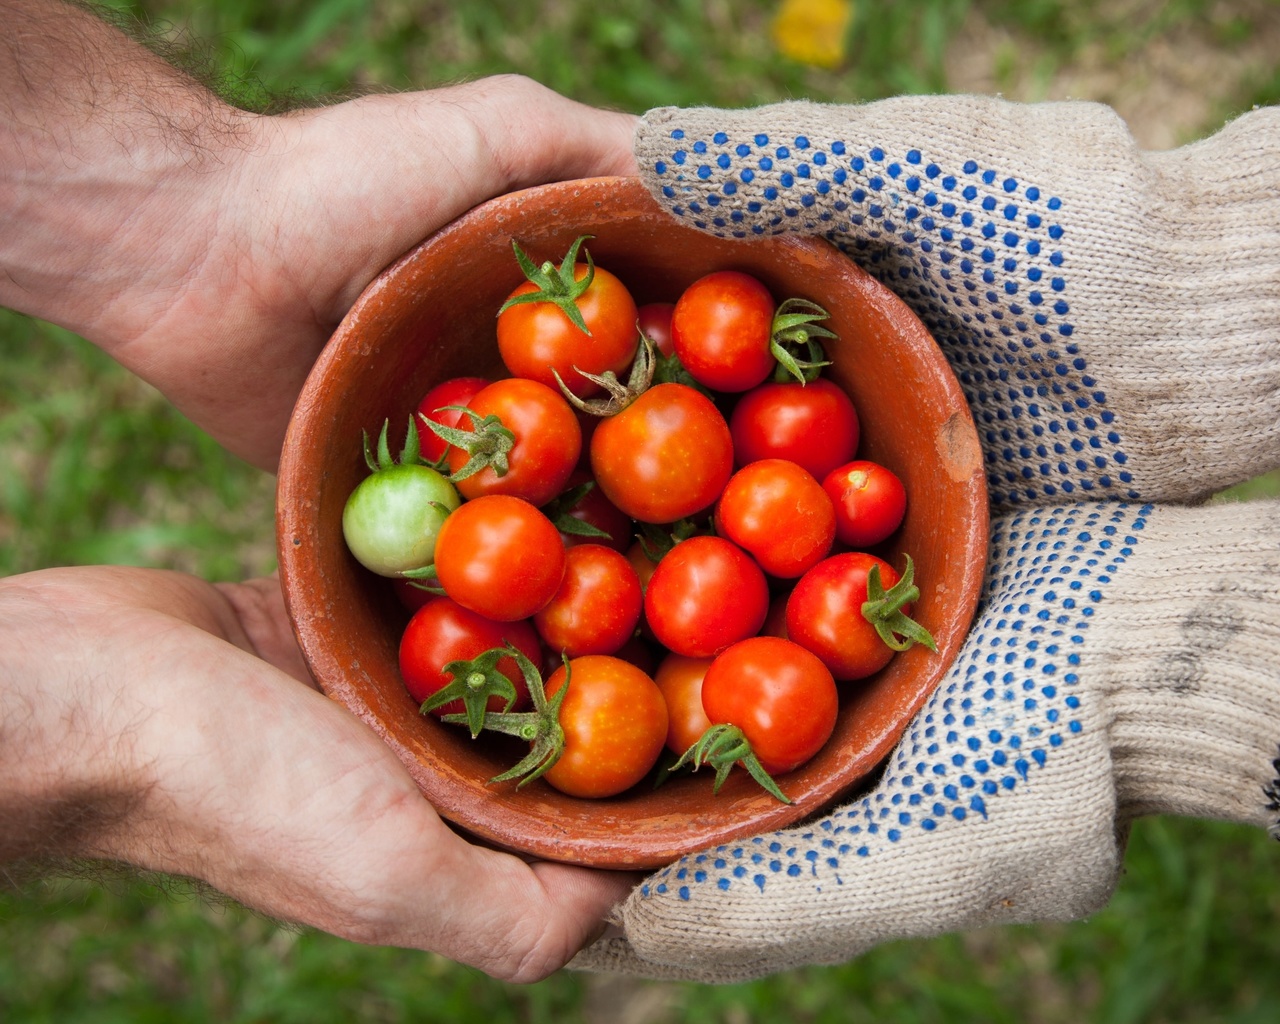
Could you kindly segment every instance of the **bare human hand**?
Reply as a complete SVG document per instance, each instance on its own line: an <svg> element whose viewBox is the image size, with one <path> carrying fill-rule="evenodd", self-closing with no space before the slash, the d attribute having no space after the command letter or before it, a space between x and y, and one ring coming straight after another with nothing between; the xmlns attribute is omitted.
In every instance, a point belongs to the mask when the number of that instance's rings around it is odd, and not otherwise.
<svg viewBox="0 0 1280 1024"><path fill-rule="evenodd" d="M0 861L53 855L122 861L148 869L198 878L256 910L360 942L429 949L503 979L533 982L558 968L595 935L610 907L623 898L635 880L626 876L522 859L470 844L438 818L390 750L368 728L309 686L274 579L215 586L184 575L137 568L50 569L0 581L0 632L10 681L0 691L0 763L6 783L0 802Z"/></svg>
<svg viewBox="0 0 1280 1024"><path fill-rule="evenodd" d="M276 116L253 115L229 106L114 29L56 0L0 0L7 38L0 46L0 303L77 331L152 384L230 450L265 468L274 468L293 401L320 348L365 285L383 268L417 242L487 198L546 181L636 172L631 146L635 118L578 104L522 77L502 76L430 91L377 95Z"/></svg>

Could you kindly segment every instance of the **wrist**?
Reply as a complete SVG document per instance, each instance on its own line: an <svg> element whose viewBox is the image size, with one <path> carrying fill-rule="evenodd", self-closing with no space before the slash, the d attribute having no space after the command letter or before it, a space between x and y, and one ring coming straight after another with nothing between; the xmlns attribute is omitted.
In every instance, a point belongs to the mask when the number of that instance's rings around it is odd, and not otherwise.
<svg viewBox="0 0 1280 1024"><path fill-rule="evenodd" d="M144 802L146 786L127 724L116 721L125 703L110 692L110 674L85 660L90 649L64 612L55 589L45 588L45 574L34 573L0 580L0 775L5 781L0 790L0 862L103 856L113 834L124 827Z"/></svg>
<svg viewBox="0 0 1280 1024"><path fill-rule="evenodd" d="M1277 829L1280 819L1275 803L1280 747L1280 595L1275 569L1280 563L1280 533L1275 502L1251 502L1226 508L1162 509L1148 519L1140 550L1108 589L1108 614L1092 625L1088 671L1106 695L1119 814L1125 819L1156 813L1231 820Z"/></svg>

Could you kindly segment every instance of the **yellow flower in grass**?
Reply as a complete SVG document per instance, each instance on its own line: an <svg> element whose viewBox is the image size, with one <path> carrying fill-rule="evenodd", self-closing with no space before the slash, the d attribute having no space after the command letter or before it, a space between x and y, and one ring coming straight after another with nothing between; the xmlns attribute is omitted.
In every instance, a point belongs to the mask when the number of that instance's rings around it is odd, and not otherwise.
<svg viewBox="0 0 1280 1024"><path fill-rule="evenodd" d="M824 68L834 68L844 59L847 33L854 13L852 0L783 0L772 24L772 38L779 53L796 61Z"/></svg>

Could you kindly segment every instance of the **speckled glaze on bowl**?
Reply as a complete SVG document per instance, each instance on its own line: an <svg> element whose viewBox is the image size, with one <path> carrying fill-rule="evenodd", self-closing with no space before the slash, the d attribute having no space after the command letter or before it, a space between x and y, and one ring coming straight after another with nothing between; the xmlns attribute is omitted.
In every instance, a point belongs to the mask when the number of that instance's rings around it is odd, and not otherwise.
<svg viewBox="0 0 1280 1024"><path fill-rule="evenodd" d="M535 857L609 868L641 869L664 865L679 854L795 823L849 792L882 761L954 658L975 610L981 583L987 536L987 497L975 427L958 384L931 336L899 299L824 242L784 236L739 242L718 239L677 223L661 211L636 178L603 178L563 183L517 192L482 205L427 240L381 274L357 301L318 360L297 403L283 454L278 487L278 547L283 589L301 648L322 690L368 724L397 754L439 814L479 840ZM495 345L495 312L522 277L510 250L514 236L536 261L559 259L579 234L589 234L592 258L624 279L639 302L673 301L686 284L714 269L735 268L756 275L781 299L798 295L823 305L840 340L830 348L831 376L848 390L861 416L860 455L894 467L907 487L910 506L888 558L900 567L904 551L914 558L921 595L913 613L938 640L937 654L918 647L897 656L884 671L862 684L843 684L841 711L833 738L813 761L779 780L795 803L780 804L739 770L714 797L708 771L597 802L566 797L539 781L523 788L487 782L523 753L506 738L471 740L464 730L421 716L398 676L397 646L406 617L388 583L361 568L344 547L340 519L347 496L365 474L360 432L403 423L432 384L457 375L505 376Z"/></svg>

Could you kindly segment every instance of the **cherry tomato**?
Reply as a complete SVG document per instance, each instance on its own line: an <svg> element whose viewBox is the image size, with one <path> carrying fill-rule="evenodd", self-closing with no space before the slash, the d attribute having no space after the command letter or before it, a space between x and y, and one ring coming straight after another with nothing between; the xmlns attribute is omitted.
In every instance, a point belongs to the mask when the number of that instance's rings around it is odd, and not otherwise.
<svg viewBox="0 0 1280 1024"><path fill-rule="evenodd" d="M564 577L553 599L534 615L534 624L549 648L571 658L589 654L615 654L634 634L641 612L643 599L639 578L625 556L610 548L597 544L581 544L567 549Z"/></svg>
<svg viewBox="0 0 1280 1024"><path fill-rule="evenodd" d="M555 303L542 301L509 306L497 316L497 341L502 360L512 375L538 381L551 388L558 388L553 370L558 372L568 389L581 398L599 392L599 387L578 373L577 369L601 376L608 370L620 375L632 362L639 339L636 304L624 284L609 271L595 266L593 279L583 294L574 300L590 333L583 333ZM527 280L510 293L512 297L537 291L537 285ZM583 280L587 271L586 263L574 263L574 280Z"/></svg>
<svg viewBox="0 0 1280 1024"><path fill-rule="evenodd" d="M671 331L671 322L675 304L658 302L639 306L637 313L637 321L641 334L649 340L662 355L670 356L675 352Z"/></svg>
<svg viewBox="0 0 1280 1024"><path fill-rule="evenodd" d="M645 592L645 614L647 623L660 643L674 652L691 657L712 656L733 643L759 632L770 605L767 582L761 568L741 549L722 538L713 536L696 536L679 543L659 561Z"/></svg>
<svg viewBox="0 0 1280 1024"><path fill-rule="evenodd" d="M471 499L487 494L506 494L521 498L535 505L542 505L562 492L579 459L582 443L581 432L575 412L561 394L536 381L510 377L492 383L473 397L468 407L478 417L496 416L515 437L506 456L508 468L502 476L491 465L459 480L458 475L470 458L466 450L455 445L449 449L448 462L451 477L462 496ZM469 433L475 433L475 423L463 413L458 427Z"/></svg>
<svg viewBox="0 0 1280 1024"><path fill-rule="evenodd" d="M736 464L740 466L765 458L783 458L801 465L820 481L835 468L853 458L860 438L860 425L855 408L843 389L827 377L806 383L768 383L752 390L740 398L730 417Z"/></svg>
<svg viewBox="0 0 1280 1024"><path fill-rule="evenodd" d="M786 623L789 637L818 656L838 680L862 679L882 669L895 653L880 637L871 623L863 617L861 610L868 597L868 575L872 566L878 566L883 587L886 591L899 581L899 575L888 562L864 552L849 552L831 556L810 569L795 585L787 604ZM908 604L902 609L906 615L911 610Z"/></svg>
<svg viewBox="0 0 1280 1024"><path fill-rule="evenodd" d="M906 490L899 477L886 467L866 459L848 463L833 470L823 479L822 486L833 502L836 516L836 534L841 542L855 548L871 547L882 542L895 532L904 518L906 505Z"/></svg>
<svg viewBox="0 0 1280 1024"><path fill-rule="evenodd" d="M819 658L791 641L776 637L758 636L734 644L713 660L702 681L702 700L708 719L714 724L728 723L741 729L762 767L771 775L787 773L811 759L832 735L838 714L838 695L835 680Z"/></svg>
<svg viewBox="0 0 1280 1024"><path fill-rule="evenodd" d="M668 654L659 665L654 679L662 693L668 710L668 727L666 746L674 753L682 755L699 740L711 724L704 709L701 698L702 681L713 658L691 658L675 654Z"/></svg>
<svg viewBox="0 0 1280 1024"><path fill-rule="evenodd" d="M447 427L459 426L460 418L465 419L465 414L455 409L444 408L448 406L467 406L472 398L492 382L485 377L465 376L448 379L430 389L420 401L416 411L418 415ZM448 443L424 425L420 424L420 441L422 457L429 462L438 462L448 448Z"/></svg>
<svg viewBox="0 0 1280 1024"><path fill-rule="evenodd" d="M654 680L635 666L619 658L601 655L589 655L570 660L567 672L563 665L550 676L545 687L548 697L554 696L568 680L568 690L558 716L565 735L564 751L557 762L542 776L551 786L573 797L601 798L619 794L642 780L655 764L663 748L667 732L667 708Z"/></svg>
<svg viewBox="0 0 1280 1024"><path fill-rule="evenodd" d="M763 382L775 368L776 361L770 350L775 303L769 291L758 279L737 271L716 271L695 281L678 297L672 316L671 329L675 353L695 380L713 390L732 393L745 391Z"/></svg>
<svg viewBox="0 0 1280 1024"><path fill-rule="evenodd" d="M456 661L471 661L486 651L512 643L537 665L543 652L536 632L528 621L496 622L469 610L446 597L435 596L414 614L402 635L399 650L400 673L409 693L419 704L453 680L443 671L445 664ZM519 711L528 703L528 691L523 674L513 657L499 660L497 668L516 688L517 702L510 710ZM437 716L464 712L462 701L457 699L431 711ZM490 711L502 711L506 703L496 696L490 696L487 705Z"/></svg>
<svg viewBox="0 0 1280 1024"><path fill-rule="evenodd" d="M724 489L717 505L715 520L717 533L743 548L754 557L766 573L784 579L799 577L828 554L835 537L836 517L830 498L813 476L795 463L780 459L765 459L747 465L734 474Z"/></svg>
<svg viewBox="0 0 1280 1024"><path fill-rule="evenodd" d="M601 420L591 440L590 461L597 483L611 502L631 518L644 522L666 524L690 516L712 505L732 473L732 443L725 418L708 398L691 387L675 383L656 385L645 392L620 412Z"/></svg>
<svg viewBox="0 0 1280 1024"><path fill-rule="evenodd" d="M356 487L345 504L342 517L343 536L349 550L361 564L374 573L394 577L404 572L429 566L434 560L439 534L451 510L458 507L460 498L453 484L442 474L427 466L409 464L388 464L369 475Z"/></svg>
<svg viewBox="0 0 1280 1024"><path fill-rule="evenodd" d="M526 501L506 495L486 495L464 503L446 518L438 539L435 567L440 585L458 603L486 617L505 622L531 617L555 596L565 571L565 550L555 526L538 509Z"/></svg>

